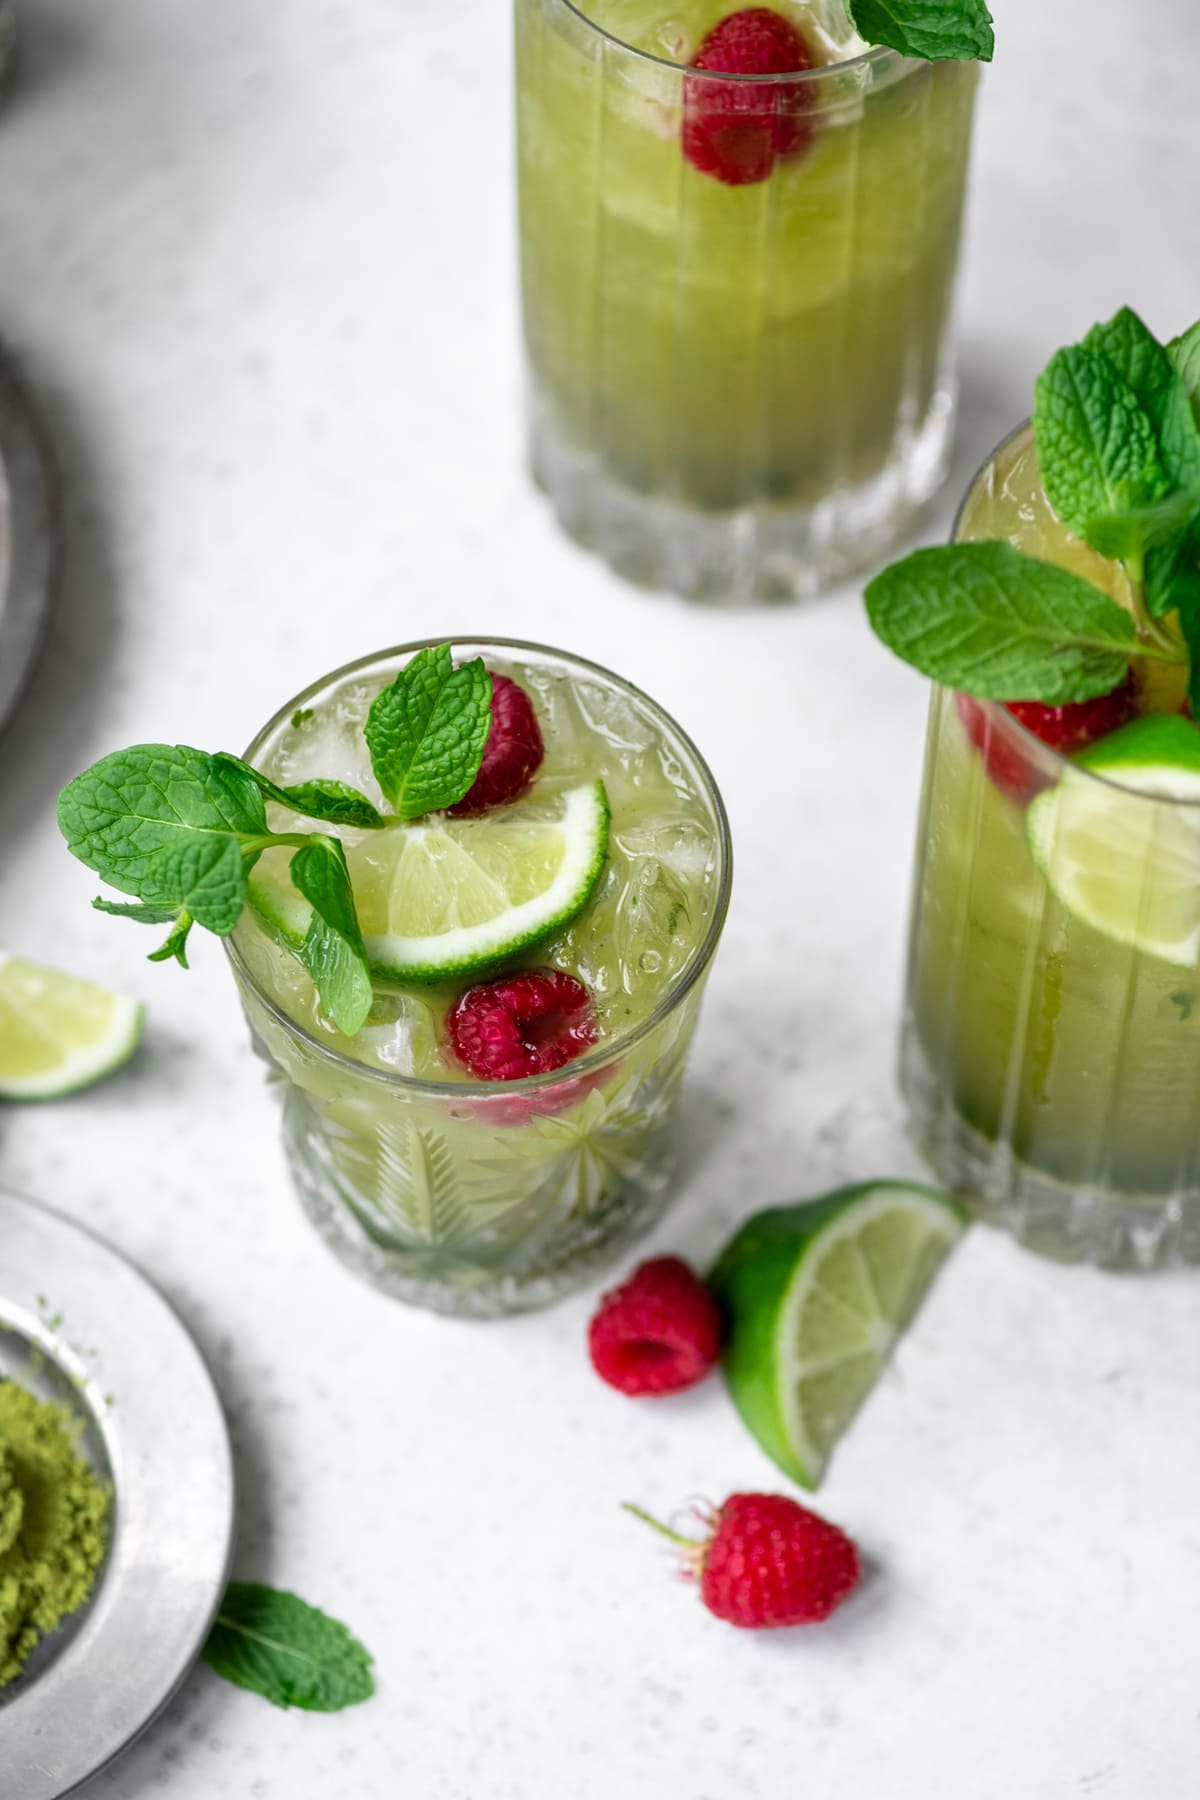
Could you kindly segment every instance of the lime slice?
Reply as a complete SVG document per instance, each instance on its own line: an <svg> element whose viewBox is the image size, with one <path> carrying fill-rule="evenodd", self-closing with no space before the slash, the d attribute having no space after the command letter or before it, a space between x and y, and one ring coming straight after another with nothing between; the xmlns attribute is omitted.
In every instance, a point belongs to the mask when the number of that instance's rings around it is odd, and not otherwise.
<svg viewBox="0 0 1200 1800"><path fill-rule="evenodd" d="M375 973L384 979L412 983L444 981L485 970L537 946L575 918L595 892L607 854L609 811L602 781L571 788L549 801L537 795L476 817L454 818L346 836L347 860L368 958ZM303 939L312 913L289 879L290 850L268 850L250 875L251 902L270 931L292 945Z"/></svg>
<svg viewBox="0 0 1200 1800"><path fill-rule="evenodd" d="M26 1100L54 1098L87 1086L124 1064L140 1040L143 1012L141 1006L96 984L32 964L0 951L0 1098Z"/></svg>
<svg viewBox="0 0 1200 1800"><path fill-rule="evenodd" d="M1027 829L1031 855L1055 897L1070 914L1111 938L1173 964L1194 968L1200 960L1200 732L1189 721L1174 715L1151 715L1133 721L1076 758L1056 787L1038 796L1028 811Z"/></svg>
<svg viewBox="0 0 1200 1800"><path fill-rule="evenodd" d="M730 1394L745 1424L772 1460L804 1487L817 1487L834 1445L874 1383L895 1342L916 1311L941 1262L964 1228L966 1216L945 1195L898 1182L878 1182L844 1189L798 1205L762 1212L749 1219L725 1249L709 1280L728 1325L724 1367Z"/></svg>

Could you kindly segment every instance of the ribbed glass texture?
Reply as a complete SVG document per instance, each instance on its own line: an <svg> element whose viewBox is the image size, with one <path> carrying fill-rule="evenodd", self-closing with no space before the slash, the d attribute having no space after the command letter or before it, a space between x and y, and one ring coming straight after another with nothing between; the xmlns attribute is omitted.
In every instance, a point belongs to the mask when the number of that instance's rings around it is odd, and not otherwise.
<svg viewBox="0 0 1200 1800"><path fill-rule="evenodd" d="M910 62L884 50L769 84L777 117L802 121L803 148L776 161L768 178L734 186L694 167L682 151L685 103L704 106L708 77L627 48L589 22L568 0L515 0L521 255L533 468L565 527L633 579L710 600L795 599L877 560L942 480L955 402L947 342L977 75L975 65Z"/></svg>
<svg viewBox="0 0 1200 1800"><path fill-rule="evenodd" d="M1196 954L1172 961L1144 946L1167 896L1176 924L1183 870L1200 867L1200 806L1113 786L1037 742L1004 708L934 688L920 817L901 1057L901 1084L913 1137L941 1180L1031 1247L1062 1258L1133 1268L1200 1259L1200 883L1195 890ZM1093 555L1072 540L1044 535L1045 503L1027 495L1033 448L1025 431L998 452L965 505L962 535L988 535L988 515L1021 502L1014 538L1072 566ZM1108 883L1119 892L1123 937L1080 916L1078 839L1069 824L1101 807L1104 824L1099 863L1082 871L1094 895ZM1035 797L1060 789L1053 831L1039 837Z"/></svg>
<svg viewBox="0 0 1200 1800"><path fill-rule="evenodd" d="M283 1136L291 1173L307 1214L329 1247L358 1274L390 1294L432 1310L466 1316L497 1316L544 1305L583 1284L653 1226L671 1197L675 1114L707 976L725 919L731 879L731 852L724 808L708 770L687 737L643 695L622 717L651 716L660 735L657 746L627 743L631 759L670 755L711 819L713 852L711 904L694 954L673 986L665 986L654 1004L628 1000L628 1025L560 1071L511 1083L467 1078L416 1079L372 1061L359 1040L345 1040L315 1018L311 983L254 919L245 914L227 948L255 1049L267 1064L283 1108ZM416 646L340 670L286 705L245 752L249 761L269 768L280 731L297 708L324 708L348 678L391 676ZM598 668L531 645L505 645L503 649L590 684L590 691L619 705L635 692ZM485 642L456 646L459 656L496 651Z"/></svg>

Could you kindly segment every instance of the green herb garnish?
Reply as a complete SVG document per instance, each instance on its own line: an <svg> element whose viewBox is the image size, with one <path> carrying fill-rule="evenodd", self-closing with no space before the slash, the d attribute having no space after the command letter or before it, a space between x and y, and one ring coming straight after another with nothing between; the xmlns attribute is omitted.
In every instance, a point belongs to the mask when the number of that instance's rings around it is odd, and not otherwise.
<svg viewBox="0 0 1200 1800"><path fill-rule="evenodd" d="M262 1585L231 1581L201 1655L222 1678L262 1696L278 1707L332 1713L363 1702L374 1693L371 1656L343 1625L291 1593Z"/></svg>
<svg viewBox="0 0 1200 1800"><path fill-rule="evenodd" d="M412 819L453 805L465 795L477 774L490 726L491 680L479 658L454 669L448 644L423 648L372 704L364 731L374 771L382 791L402 819Z"/></svg>
<svg viewBox="0 0 1200 1800"><path fill-rule="evenodd" d="M892 48L905 55L926 60L992 60L994 52L993 19L983 0L849 0L849 9L857 32L870 44Z"/></svg>
<svg viewBox="0 0 1200 1800"><path fill-rule="evenodd" d="M1034 431L1039 472L1052 508L1065 527L1124 568L1132 601L1128 613L1088 581L1000 542L966 543L919 551L881 573L866 588L871 626L886 644L925 675L983 698L1063 704L1098 697L1121 685L1133 656L1189 667L1189 696L1200 704L1200 325L1164 348L1132 310L1124 309L1077 344L1057 352L1035 384Z"/></svg>
<svg viewBox="0 0 1200 1800"><path fill-rule="evenodd" d="M71 852L133 903L96 899L97 909L172 930L149 960L175 960L187 968L186 946L193 924L228 937L246 905L248 876L264 849L292 847L291 881L314 908L306 939L294 952L309 972L328 1018L347 1036L359 1032L372 1004L372 984L341 840L321 832L271 832L264 807L269 800L316 822L372 831L394 826L453 804L468 791L478 772L490 727L491 679L479 658L455 669L448 644L422 650L375 699L364 730L375 773L394 813L383 814L362 793L340 781L314 780L282 788L235 756L170 745L139 745L103 758L74 779L59 796L58 821Z"/></svg>

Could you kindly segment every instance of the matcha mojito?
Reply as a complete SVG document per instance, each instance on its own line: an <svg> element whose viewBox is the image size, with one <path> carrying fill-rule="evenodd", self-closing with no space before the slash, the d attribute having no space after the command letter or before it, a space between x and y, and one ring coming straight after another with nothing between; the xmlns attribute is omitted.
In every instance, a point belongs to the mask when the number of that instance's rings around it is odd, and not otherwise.
<svg viewBox="0 0 1200 1800"><path fill-rule="evenodd" d="M654 1221L668 1198L673 1116L707 973L728 905L730 850L724 810L707 768L687 738L652 701L596 666L538 647L492 642L401 648L338 670L283 707L241 759L153 745L105 759L65 791L61 819L74 851L174 928L166 950L193 918L224 935L254 1042L277 1076L290 1167L311 1219L344 1261L391 1293L440 1310L485 1315L540 1304L575 1286ZM174 828L177 817L226 831L233 842L221 871L239 891L203 918L216 877L181 864L197 848ZM113 822L142 807L148 783L165 796L152 831L169 833L168 862L148 869L141 841L114 862Z"/></svg>
<svg viewBox="0 0 1200 1800"><path fill-rule="evenodd" d="M1051 1254L1131 1267L1200 1256L1200 732L1195 723L1200 635L1200 359L1191 334L1166 348L1127 310L1054 358L1038 383L1034 422L999 447L965 499L953 548L917 553L867 590L875 626L892 646L935 678L918 842L901 1076L914 1136L944 1182L971 1193L982 1212Z"/></svg>
<svg viewBox="0 0 1200 1800"><path fill-rule="evenodd" d="M515 0L521 257L534 471L566 527L635 579L718 600L803 595L877 557L942 479L955 399L947 336L958 249L979 53L990 54L990 32L974 31L935 52L913 35L914 56L866 40L841 0L736 9L721 0Z"/></svg>

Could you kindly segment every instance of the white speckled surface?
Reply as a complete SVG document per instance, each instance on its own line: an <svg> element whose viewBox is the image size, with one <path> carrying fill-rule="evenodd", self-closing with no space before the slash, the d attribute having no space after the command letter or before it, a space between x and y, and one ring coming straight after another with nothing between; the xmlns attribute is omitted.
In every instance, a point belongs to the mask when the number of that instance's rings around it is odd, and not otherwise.
<svg viewBox="0 0 1200 1800"><path fill-rule="evenodd" d="M282 1714L198 1671L169 1713L87 1800L520 1800L547 1794L582 1800L874 1800L1182 1800L1197 1788L1200 1276L1133 1281L1060 1270L973 1233L839 1455L820 1502L862 1541L872 1580L828 1629L752 1639L711 1622L616 1503L626 1495L665 1510L690 1493L780 1484L713 1384L675 1403L637 1408L599 1386L582 1358L588 1296L508 1326L460 1326L406 1311L354 1283L314 1240L287 1188L272 1113L217 946L197 943L192 975L146 965L139 931L88 912L95 882L62 851L51 817L56 789L86 761L121 743L160 736L238 748L280 699L338 660L420 632L494 630L569 643L650 687L699 738L726 790L741 878L700 1037L686 1113L691 1139L678 1210L656 1240L704 1261L742 1211L808 1191L878 1160L872 1098L888 1091L924 702L920 684L872 644L851 594L804 613L727 617L630 592L558 539L520 471L510 168L508 21L504 0L246 4L244 0L26 0L28 63L0 124L0 325L43 394L67 472L72 564L57 629L31 696L0 748L0 934L8 946L130 988L151 1005L146 1049L122 1077L78 1100L0 1114L0 1175L97 1226L162 1282L210 1355L233 1425L243 1510L239 1571L289 1585L347 1618L377 1654L378 1699L335 1719ZM1187 0L1091 0L996 0L1002 52L984 93L962 309L966 402L955 485L1021 412L1044 354L1126 300L1171 331L1200 311L1193 191L1200 136L1193 86L1197 27Z"/></svg>

